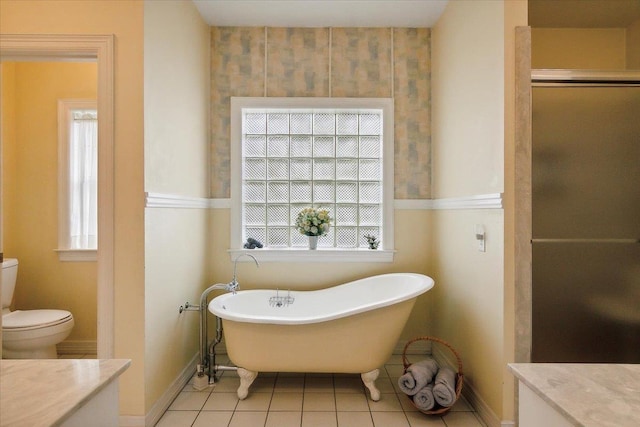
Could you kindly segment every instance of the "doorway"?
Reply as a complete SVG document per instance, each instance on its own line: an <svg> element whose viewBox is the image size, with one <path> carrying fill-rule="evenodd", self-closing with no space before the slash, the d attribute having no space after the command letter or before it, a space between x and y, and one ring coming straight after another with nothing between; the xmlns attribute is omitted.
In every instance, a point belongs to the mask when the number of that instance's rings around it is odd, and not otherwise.
<svg viewBox="0 0 640 427"><path fill-rule="evenodd" d="M97 62L98 139L99 137L98 159L98 232L100 239L97 255L97 358L112 358L114 351L114 175L114 97L113 74L114 65L113 52L114 43L113 36L79 35L0 35L0 60L5 61L79 61L88 60ZM0 216L4 207L0 204ZM2 240L2 230L0 230L0 243Z"/></svg>
<svg viewBox="0 0 640 427"><path fill-rule="evenodd" d="M640 363L640 331L640 221L640 191L638 185L640 178L640 121L640 74L635 72L613 73L578 71L563 71L565 81L549 81L552 77L533 70L532 99L532 362L579 363Z"/></svg>

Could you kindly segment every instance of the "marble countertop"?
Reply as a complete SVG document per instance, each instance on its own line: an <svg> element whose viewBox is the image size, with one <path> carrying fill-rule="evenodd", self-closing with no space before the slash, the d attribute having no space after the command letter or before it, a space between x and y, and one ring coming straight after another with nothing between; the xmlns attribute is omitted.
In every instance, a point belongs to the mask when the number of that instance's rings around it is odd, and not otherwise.
<svg viewBox="0 0 640 427"><path fill-rule="evenodd" d="M526 385L568 420L577 426L586 427L640 427L640 365L628 364L573 364L551 363L515 363L508 366L519 380Z"/></svg>
<svg viewBox="0 0 640 427"><path fill-rule="evenodd" d="M28 426L33 427L58 425L70 416L79 408L129 367L130 359L47 359L43 360L0 360L0 427L19 426Z"/></svg>

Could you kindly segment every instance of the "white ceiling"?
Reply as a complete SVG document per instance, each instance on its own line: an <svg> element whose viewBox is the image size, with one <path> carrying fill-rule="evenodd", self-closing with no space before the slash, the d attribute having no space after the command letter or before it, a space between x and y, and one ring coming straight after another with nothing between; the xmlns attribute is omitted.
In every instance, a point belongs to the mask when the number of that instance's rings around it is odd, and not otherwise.
<svg viewBox="0 0 640 427"><path fill-rule="evenodd" d="M413 28L432 27L443 12L448 0L193 0L200 13L210 26L257 26L280 27L408 27Z"/></svg>
<svg viewBox="0 0 640 427"><path fill-rule="evenodd" d="M255 26L288 27L433 27L446 7L448 0L192 0L207 23L212 26ZM631 23L640 18L640 0L529 0L529 25L534 27L583 28L626 27Z"/></svg>

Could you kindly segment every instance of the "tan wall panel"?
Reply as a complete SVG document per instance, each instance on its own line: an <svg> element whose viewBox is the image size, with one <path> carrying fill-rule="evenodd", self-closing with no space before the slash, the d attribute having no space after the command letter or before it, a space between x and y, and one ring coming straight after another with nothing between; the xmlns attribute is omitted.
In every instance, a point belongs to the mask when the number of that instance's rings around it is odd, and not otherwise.
<svg viewBox="0 0 640 427"><path fill-rule="evenodd" d="M640 69L640 19L636 21L626 29L626 68L632 70L636 70Z"/></svg>
<svg viewBox="0 0 640 427"><path fill-rule="evenodd" d="M625 55L625 29L619 28L532 28L532 68L585 69L624 69L626 60Z"/></svg>

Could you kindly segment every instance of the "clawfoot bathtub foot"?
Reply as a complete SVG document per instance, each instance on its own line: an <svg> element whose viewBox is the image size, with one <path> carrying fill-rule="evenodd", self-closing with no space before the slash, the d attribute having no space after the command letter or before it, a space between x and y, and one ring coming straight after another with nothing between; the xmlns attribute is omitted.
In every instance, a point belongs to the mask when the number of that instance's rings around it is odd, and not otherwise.
<svg viewBox="0 0 640 427"><path fill-rule="evenodd" d="M369 390L371 395L371 399L374 401L380 401L380 392L375 385L375 381L378 377L379 373L379 369L375 369L366 373L361 373L361 377L364 384Z"/></svg>
<svg viewBox="0 0 640 427"><path fill-rule="evenodd" d="M257 376L257 372L250 371L243 368L238 368L237 372L240 378L240 385L237 391L237 395L240 400L244 400L247 397L249 388Z"/></svg>

